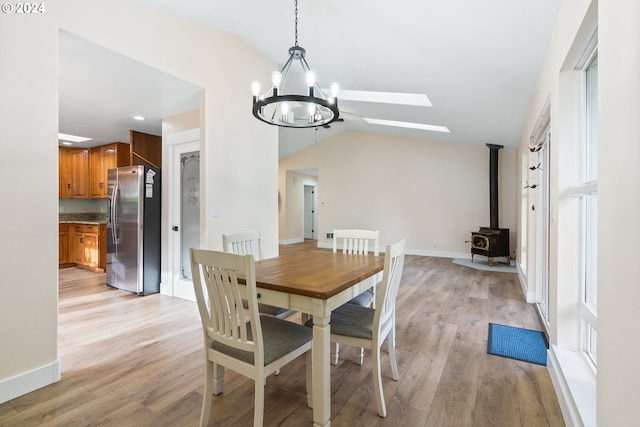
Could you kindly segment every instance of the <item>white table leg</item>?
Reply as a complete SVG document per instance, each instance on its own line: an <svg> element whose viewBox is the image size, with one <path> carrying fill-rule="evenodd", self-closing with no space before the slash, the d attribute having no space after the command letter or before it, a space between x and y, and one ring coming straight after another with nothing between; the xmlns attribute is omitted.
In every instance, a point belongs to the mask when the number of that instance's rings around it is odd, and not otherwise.
<svg viewBox="0 0 640 427"><path fill-rule="evenodd" d="M314 323L313 330L313 369L312 373L313 381L313 415L314 427L329 427L331 415L331 394L330 371L330 311L327 310L328 305L326 300L314 300L313 313L314 311L313 319Z"/></svg>

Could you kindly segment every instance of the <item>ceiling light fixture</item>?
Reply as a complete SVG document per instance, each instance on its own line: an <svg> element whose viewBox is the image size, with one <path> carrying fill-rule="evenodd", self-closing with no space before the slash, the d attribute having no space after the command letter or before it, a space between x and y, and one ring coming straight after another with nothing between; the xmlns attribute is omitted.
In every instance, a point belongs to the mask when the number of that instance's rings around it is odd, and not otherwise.
<svg viewBox="0 0 640 427"><path fill-rule="evenodd" d="M134 119L140 121L144 121L145 119L144 117L140 115L135 115L137 116L133 116Z"/></svg>
<svg viewBox="0 0 640 427"><path fill-rule="evenodd" d="M60 140L64 140L74 142L85 142L90 140L93 138L84 137L73 135L61 133L58 133L58 139Z"/></svg>
<svg viewBox="0 0 640 427"><path fill-rule="evenodd" d="M337 96L339 88L336 82L331 85L331 96L327 96L316 82L314 73L310 68L305 58L306 50L298 45L298 1L295 0L295 45L289 49L289 58L281 70L272 72L272 84L264 94L260 94L260 83L256 81L252 82L253 102L253 115L258 119L266 123L283 127L300 128L316 127L329 124L339 118L339 112L337 104ZM307 94L286 93L285 87L292 64L296 61L300 64L305 75ZM272 96L267 96L270 92Z"/></svg>

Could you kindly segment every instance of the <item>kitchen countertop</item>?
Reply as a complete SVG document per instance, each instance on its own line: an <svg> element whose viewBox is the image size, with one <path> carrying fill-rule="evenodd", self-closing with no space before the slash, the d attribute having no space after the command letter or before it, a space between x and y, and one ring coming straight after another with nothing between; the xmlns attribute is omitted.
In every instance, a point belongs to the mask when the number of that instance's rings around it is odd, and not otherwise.
<svg viewBox="0 0 640 427"><path fill-rule="evenodd" d="M107 213L61 213L59 216L59 223L72 223L95 224L107 224Z"/></svg>

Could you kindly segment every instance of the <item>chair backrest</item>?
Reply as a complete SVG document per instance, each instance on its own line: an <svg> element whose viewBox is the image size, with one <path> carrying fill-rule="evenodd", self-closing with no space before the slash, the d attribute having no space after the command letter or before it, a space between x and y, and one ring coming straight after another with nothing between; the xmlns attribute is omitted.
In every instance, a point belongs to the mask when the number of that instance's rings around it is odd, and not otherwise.
<svg viewBox="0 0 640 427"><path fill-rule="evenodd" d="M262 259L261 238L261 231L250 231L248 232L243 232L232 234L223 234L223 251L241 255L252 254L257 262Z"/></svg>
<svg viewBox="0 0 640 427"><path fill-rule="evenodd" d="M334 230L333 235L333 252L337 252L338 248L338 242L342 239L342 250L344 253L359 254L367 254L369 251L369 244L371 243L373 247L372 249L374 255L379 255L379 231L374 231L354 229L347 229L343 230Z"/></svg>
<svg viewBox="0 0 640 427"><path fill-rule="evenodd" d="M241 350L254 353L254 366L263 366L264 362L262 329L259 317L257 298L255 274L255 261L252 254L240 255L216 251L190 248L191 267L196 299L202 323L206 348L211 348L213 341ZM239 272L245 275L247 308L243 306L241 294L237 276ZM247 325L251 328L251 335L248 335Z"/></svg>
<svg viewBox="0 0 640 427"><path fill-rule="evenodd" d="M406 244L406 240L404 239L394 244L388 245L385 250L385 257L383 274L383 278L379 285L379 290L377 294L376 308L374 316L374 333L379 332L381 328L388 324L389 320L395 315L395 303L403 270Z"/></svg>

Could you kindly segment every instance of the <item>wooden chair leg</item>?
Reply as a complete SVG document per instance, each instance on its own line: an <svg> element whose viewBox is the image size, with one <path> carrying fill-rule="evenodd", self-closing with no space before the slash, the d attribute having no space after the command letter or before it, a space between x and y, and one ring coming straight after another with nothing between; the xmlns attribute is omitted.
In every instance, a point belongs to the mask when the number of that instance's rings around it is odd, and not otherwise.
<svg viewBox="0 0 640 427"><path fill-rule="evenodd" d="M381 353L380 346L374 346L377 347L372 350L372 373L374 385L374 390L378 412L379 416L386 417L387 414L382 385L381 372L380 355Z"/></svg>
<svg viewBox="0 0 640 427"><path fill-rule="evenodd" d="M218 395L223 392L224 384L224 366L218 364L212 363L213 367L213 394Z"/></svg>
<svg viewBox="0 0 640 427"><path fill-rule="evenodd" d="M331 362L334 366L338 364L339 356L339 343L331 343L333 344L332 349L331 356L330 358Z"/></svg>
<svg viewBox="0 0 640 427"><path fill-rule="evenodd" d="M307 400L309 408L313 408L313 392L312 369L312 352L307 350L306 355L306 380Z"/></svg>
<svg viewBox="0 0 640 427"><path fill-rule="evenodd" d="M371 352L373 375L373 391L376 396L376 404L378 407L378 414L383 418L387 416L387 408L384 402L384 393L382 390L382 374L380 364L380 346L374 343L374 347Z"/></svg>
<svg viewBox="0 0 640 427"><path fill-rule="evenodd" d="M258 380L254 381L255 394L254 413L254 427L263 427L264 409L264 393L265 395L264 377L262 380Z"/></svg>
<svg viewBox="0 0 640 427"><path fill-rule="evenodd" d="M200 423L200 427L206 427L208 424L210 414L212 399L212 395L214 391L214 369L215 371L214 363L208 360L207 360L205 364L205 378L203 394L203 399L201 411Z"/></svg>
<svg viewBox="0 0 640 427"><path fill-rule="evenodd" d="M399 376L395 351L395 331L393 327L389 333L387 340L388 346L388 350L392 372L392 377L395 381L399 381Z"/></svg>

